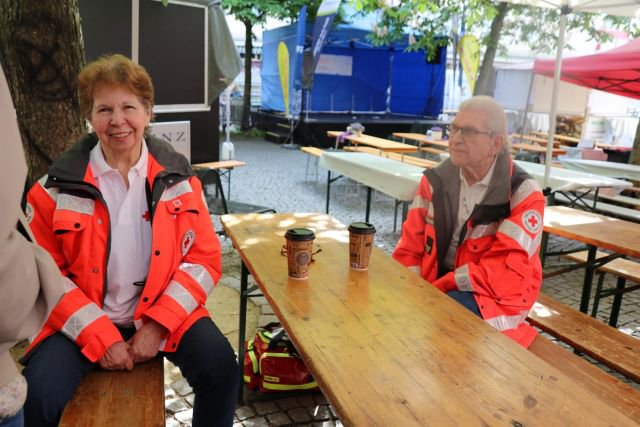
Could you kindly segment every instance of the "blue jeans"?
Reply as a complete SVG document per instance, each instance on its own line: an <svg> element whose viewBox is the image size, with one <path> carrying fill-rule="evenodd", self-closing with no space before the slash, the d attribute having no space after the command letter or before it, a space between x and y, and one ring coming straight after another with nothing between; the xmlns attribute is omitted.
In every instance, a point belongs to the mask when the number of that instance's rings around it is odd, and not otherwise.
<svg viewBox="0 0 640 427"><path fill-rule="evenodd" d="M460 291L451 291L446 293L448 296L455 300L478 316L482 317L478 306L474 296L473 296L472 292Z"/></svg>
<svg viewBox="0 0 640 427"><path fill-rule="evenodd" d="M23 427L24 425L24 410L21 408L16 414L10 417L4 419L0 421L0 427Z"/></svg>
<svg viewBox="0 0 640 427"><path fill-rule="evenodd" d="M159 353L178 366L195 393L193 417L192 426L229 426L233 424L238 388L239 368L235 354L229 343L210 318L203 318L196 322L183 336L175 353ZM84 357L77 346L63 334L56 333L45 340L27 356L23 373L28 383L27 399L25 403L25 426L57 426L63 410L84 377L96 365ZM122 331L126 339L129 331Z"/></svg>

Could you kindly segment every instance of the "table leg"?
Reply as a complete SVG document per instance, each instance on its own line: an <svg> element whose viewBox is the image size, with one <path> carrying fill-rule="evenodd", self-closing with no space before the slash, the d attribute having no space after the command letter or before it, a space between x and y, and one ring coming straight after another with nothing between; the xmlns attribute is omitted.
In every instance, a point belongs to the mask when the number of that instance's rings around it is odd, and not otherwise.
<svg viewBox="0 0 640 427"><path fill-rule="evenodd" d="M239 379L240 383L238 395L238 403L243 403L244 381L244 347L246 323L246 315L248 295L248 278L249 272L243 260L241 263L241 278L240 301L239 324L238 362L240 367L239 372Z"/></svg>
<svg viewBox="0 0 640 427"><path fill-rule="evenodd" d="M371 203L372 191L371 187L367 187L367 193L366 212L365 221L368 222L369 222L370 209Z"/></svg>
<svg viewBox="0 0 640 427"><path fill-rule="evenodd" d="M539 255L540 257L542 267L544 268L545 264L547 249L548 244L549 236L547 232L543 232L541 242Z"/></svg>
<svg viewBox="0 0 640 427"><path fill-rule="evenodd" d="M596 259L597 247L589 245L588 250L588 258L587 260L588 264L586 268L585 272L582 295L580 305L580 311L584 313L588 313L590 295L594 273L597 268L597 266L592 265L595 259Z"/></svg>
<svg viewBox="0 0 640 427"><path fill-rule="evenodd" d="M405 221L406 221L408 213L409 204L407 201L403 201L402 204L402 215L401 222L403 225Z"/></svg>
<svg viewBox="0 0 640 427"><path fill-rule="evenodd" d="M330 186L332 181L331 176L331 172L329 169L328 174L327 181L326 200L326 208L325 213L327 214L329 213L330 195Z"/></svg>
<svg viewBox="0 0 640 427"><path fill-rule="evenodd" d="M609 325L613 327L617 327L617 324L621 305L624 291L626 283L626 279L622 277L618 277L616 285L616 292L614 295L609 322Z"/></svg>
<svg viewBox="0 0 640 427"><path fill-rule="evenodd" d="M228 182L227 200L231 200L230 194L231 178L231 169L229 169L227 178Z"/></svg>

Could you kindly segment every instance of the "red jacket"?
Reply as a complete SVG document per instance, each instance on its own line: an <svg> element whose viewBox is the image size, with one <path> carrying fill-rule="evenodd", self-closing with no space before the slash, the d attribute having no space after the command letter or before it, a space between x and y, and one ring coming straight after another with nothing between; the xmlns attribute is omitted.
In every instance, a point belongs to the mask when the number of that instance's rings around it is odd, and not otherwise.
<svg viewBox="0 0 640 427"><path fill-rule="evenodd" d="M31 345L29 351L45 338L57 331L61 331L78 345L85 356L93 362L99 360L111 345L124 339L102 309L107 282L107 264L110 248L110 220L108 210L89 165L89 153L97 143L97 137L92 134L86 136L54 162L49 171L28 193L27 215L38 243L50 252L66 280L66 292ZM147 198L152 228L152 250L148 275L134 315L134 320L155 320L170 331L160 350L168 352L175 351L184 332L197 320L209 315L204 306L207 296L221 277L221 257L220 246L210 218L200 183L193 175L188 161L172 149L170 145L150 136L146 141L149 151L147 177Z"/></svg>
<svg viewBox="0 0 640 427"><path fill-rule="evenodd" d="M538 295L542 280L542 268L538 254L542 236L545 199L535 180L511 161L507 153L500 153L488 190L482 202L477 205L462 228L455 257L454 271L446 272L442 265L452 237L454 222L457 215L460 183L459 169L448 160L436 168L426 170L403 227L401 238L392 256L404 265L419 272L423 278L444 292L456 290L473 292L483 319L525 347L530 345L537 333L525 320Z"/></svg>

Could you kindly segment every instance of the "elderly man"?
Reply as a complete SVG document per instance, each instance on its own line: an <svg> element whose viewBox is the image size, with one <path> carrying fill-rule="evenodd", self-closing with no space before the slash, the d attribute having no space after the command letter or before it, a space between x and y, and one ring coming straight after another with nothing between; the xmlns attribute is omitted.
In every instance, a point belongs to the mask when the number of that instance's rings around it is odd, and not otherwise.
<svg viewBox="0 0 640 427"><path fill-rule="evenodd" d="M539 293L542 277L542 270L538 252L540 247L545 199L535 180L513 162L509 155L504 110L493 98L478 95L462 103L450 129L450 158L434 169L426 170L403 227L401 238L394 252L393 257L524 347L529 347L537 333L525 320Z"/></svg>

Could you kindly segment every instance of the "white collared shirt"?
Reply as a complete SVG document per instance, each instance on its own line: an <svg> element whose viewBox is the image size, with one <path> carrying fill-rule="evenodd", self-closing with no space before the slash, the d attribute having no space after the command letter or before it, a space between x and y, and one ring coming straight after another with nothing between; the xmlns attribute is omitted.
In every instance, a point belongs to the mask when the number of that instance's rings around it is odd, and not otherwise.
<svg viewBox="0 0 640 427"><path fill-rule="evenodd" d="M112 322L120 326L132 326L134 312L143 288L133 283L145 281L149 268L152 236L145 187L147 174L148 152L146 143L143 139L140 159L128 172L129 188L127 188L124 180L118 171L107 164L99 142L90 152L90 166L109 211L111 232L111 245L107 268L107 286L103 309Z"/></svg>
<svg viewBox="0 0 640 427"><path fill-rule="evenodd" d="M487 191L495 169L496 159L485 176L481 180L470 186L460 168L460 186L458 210L451 241L446 255L444 260L444 264L447 269L453 270L460 232L462 227L469 217L475 206L481 202Z"/></svg>

